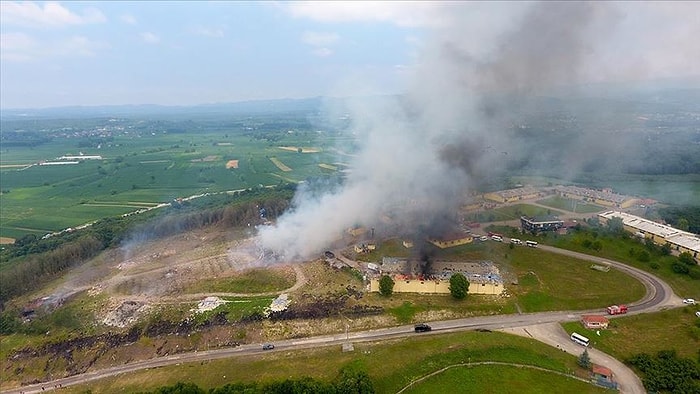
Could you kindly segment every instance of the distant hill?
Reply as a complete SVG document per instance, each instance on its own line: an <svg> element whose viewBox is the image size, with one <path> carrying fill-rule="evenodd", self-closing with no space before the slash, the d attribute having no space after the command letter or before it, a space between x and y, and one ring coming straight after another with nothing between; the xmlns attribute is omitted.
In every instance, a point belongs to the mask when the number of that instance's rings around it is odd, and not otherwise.
<svg viewBox="0 0 700 394"><path fill-rule="evenodd" d="M299 112L314 112L320 109L323 101L329 99L320 97L293 99L259 100L230 103L221 103L186 106L169 106L148 104L138 105L81 106L72 106L35 109L3 109L0 113L0 117L6 120L16 119L47 118L80 118L146 116L156 116L160 115L169 117L181 115L191 117L204 116L216 114L231 114L235 115L248 114L269 114Z"/></svg>

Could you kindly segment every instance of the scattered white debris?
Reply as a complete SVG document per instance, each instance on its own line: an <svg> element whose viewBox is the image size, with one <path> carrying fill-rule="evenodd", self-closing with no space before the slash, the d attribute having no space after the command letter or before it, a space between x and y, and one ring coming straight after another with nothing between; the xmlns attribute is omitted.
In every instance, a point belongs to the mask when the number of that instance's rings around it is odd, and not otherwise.
<svg viewBox="0 0 700 394"><path fill-rule="evenodd" d="M288 298L288 294L280 294L277 298L273 300L270 306L264 312L265 316L267 316L273 312L280 312L286 310L291 301Z"/></svg>
<svg viewBox="0 0 700 394"><path fill-rule="evenodd" d="M108 313L107 316L103 319L103 323L110 326L114 326L123 328L135 323L138 319L149 307L149 306L141 302L135 301L125 301L114 310Z"/></svg>
<svg viewBox="0 0 700 394"><path fill-rule="evenodd" d="M197 309L192 311L199 313L212 310L227 302L215 296L210 296L199 302Z"/></svg>

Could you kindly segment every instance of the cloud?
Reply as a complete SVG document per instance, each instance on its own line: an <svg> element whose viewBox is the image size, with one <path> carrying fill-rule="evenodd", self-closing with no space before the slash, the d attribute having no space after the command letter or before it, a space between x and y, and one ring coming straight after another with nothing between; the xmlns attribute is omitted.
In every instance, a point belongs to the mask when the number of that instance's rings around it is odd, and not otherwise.
<svg viewBox="0 0 700 394"><path fill-rule="evenodd" d="M110 47L106 43L92 40L84 36L77 35L68 37L61 37L46 41L40 41L29 35L24 33L4 33L0 35L0 47L3 61L14 62L24 62L35 61L53 57L88 57L96 55L97 51Z"/></svg>
<svg viewBox="0 0 700 394"><path fill-rule="evenodd" d="M294 17L301 18L306 18L317 21L330 23L345 22L386 22L405 27L420 27L437 26L443 21L439 16L440 9L444 7L446 3L434 2L375 2L353 1L302 1L289 3L286 10Z"/></svg>
<svg viewBox="0 0 700 394"><path fill-rule="evenodd" d="M207 37L218 38L223 38L225 35L225 30L221 27L212 27L196 26L189 29L190 33L201 36Z"/></svg>
<svg viewBox="0 0 700 394"><path fill-rule="evenodd" d="M335 33L307 31L302 34L301 39L303 43L313 47L311 53L319 57L328 57L334 53L330 47L336 44L340 39L339 35Z"/></svg>
<svg viewBox="0 0 700 394"><path fill-rule="evenodd" d="M124 23L131 25L135 25L137 24L137 20L136 19L133 15L129 14L123 14L122 16L121 14L120 20Z"/></svg>
<svg viewBox="0 0 700 394"><path fill-rule="evenodd" d="M47 2L42 5L32 2L8 2L2 1L0 4L0 20L3 25L10 25L39 28L56 28L74 25L78 25L102 23L106 22L106 17L98 9L91 7L84 8L82 14L74 13L57 2Z"/></svg>
<svg viewBox="0 0 700 394"><path fill-rule="evenodd" d="M314 46L329 46L334 44L338 41L340 37L335 33L317 32L309 31L305 31L302 36L302 42L309 45Z"/></svg>
<svg viewBox="0 0 700 394"><path fill-rule="evenodd" d="M322 57L327 57L333 54L333 52L332 50L328 48L322 47L323 48L318 48L313 50L312 53L317 56Z"/></svg>
<svg viewBox="0 0 700 394"><path fill-rule="evenodd" d="M143 41L148 44L156 44L160 43L161 40L159 36L151 32L143 32L139 35Z"/></svg>

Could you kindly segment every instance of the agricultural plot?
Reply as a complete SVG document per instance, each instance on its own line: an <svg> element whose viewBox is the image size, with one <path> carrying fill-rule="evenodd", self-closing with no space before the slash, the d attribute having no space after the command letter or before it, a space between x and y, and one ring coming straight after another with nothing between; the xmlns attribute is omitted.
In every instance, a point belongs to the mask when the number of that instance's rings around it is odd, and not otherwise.
<svg viewBox="0 0 700 394"><path fill-rule="evenodd" d="M130 132L115 136L98 145L83 146L89 141L83 138L58 138L34 147L4 147L0 165L2 180L0 199L0 236L14 238L30 233L38 235L73 227L105 217L123 214L140 209L129 202L138 201L154 205L198 194L247 189L253 187L277 185L281 182L298 182L327 173L318 163L338 161L336 155L320 148L307 145L310 137L315 140L311 143L333 144L333 138L315 134L283 134L274 145L264 138L258 139L229 130L207 132L205 127L193 132L166 133L161 130L144 133ZM86 155L101 155L103 160L84 160L74 165L38 166L39 162L82 153Z"/></svg>

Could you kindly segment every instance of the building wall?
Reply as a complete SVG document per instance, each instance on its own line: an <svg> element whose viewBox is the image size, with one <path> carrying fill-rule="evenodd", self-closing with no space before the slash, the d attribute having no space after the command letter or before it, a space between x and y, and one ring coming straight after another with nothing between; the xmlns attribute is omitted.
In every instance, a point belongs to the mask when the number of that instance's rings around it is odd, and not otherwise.
<svg viewBox="0 0 700 394"><path fill-rule="evenodd" d="M487 199L494 201L503 203L505 200L502 196L496 193L486 193L485 195L484 193L484 198Z"/></svg>
<svg viewBox="0 0 700 394"><path fill-rule="evenodd" d="M449 281L444 281L428 280L424 281L416 280L395 280L394 293L413 293L436 294L449 294ZM499 283L470 283L468 294L487 294L496 295L501 294L504 290L503 284ZM379 292L379 278L370 280L370 292Z"/></svg>
<svg viewBox="0 0 700 394"><path fill-rule="evenodd" d="M470 236L459 239L447 241L431 239L429 242L438 247L442 249L467 244L473 242L473 238Z"/></svg>

